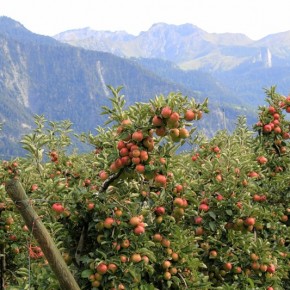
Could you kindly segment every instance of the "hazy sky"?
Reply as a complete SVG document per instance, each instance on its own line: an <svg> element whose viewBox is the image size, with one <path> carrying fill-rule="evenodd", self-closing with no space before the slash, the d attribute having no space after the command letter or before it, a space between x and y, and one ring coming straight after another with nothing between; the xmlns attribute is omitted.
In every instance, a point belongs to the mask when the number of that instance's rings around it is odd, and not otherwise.
<svg viewBox="0 0 290 290"><path fill-rule="evenodd" d="M123 30L136 35L141 31L148 30L153 23L164 22L170 24L178 24L191 23L208 32L215 32L219 33L230 32L243 33L254 40L259 39L269 34L290 30L290 0L284 0L164 0L0 0L0 15L8 16L18 21L31 31L39 34L52 36L65 30L88 27L97 30L108 30L112 31Z"/></svg>

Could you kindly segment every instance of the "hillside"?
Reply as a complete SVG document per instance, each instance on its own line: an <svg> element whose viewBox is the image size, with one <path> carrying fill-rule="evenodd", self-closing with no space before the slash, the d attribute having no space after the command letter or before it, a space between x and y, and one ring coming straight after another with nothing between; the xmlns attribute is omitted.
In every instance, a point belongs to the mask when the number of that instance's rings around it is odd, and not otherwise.
<svg viewBox="0 0 290 290"><path fill-rule="evenodd" d="M18 22L6 17L0 17L0 60L1 64L0 99L2 105L0 109L1 122L4 122L3 130L1 154L7 157L12 156L15 151L16 142L20 140L21 136L32 124L33 114L44 115L46 119L54 121L69 119L73 124L73 129L78 132L89 131L93 132L96 127L104 123L104 119L100 115L101 107L108 104L109 91L106 85L119 86L124 86L122 92L126 97L129 105L138 101L145 101L157 95L180 91L185 95L199 99L207 98L210 92L204 89L212 86L208 79L202 89L199 82L194 85L188 86L184 81L176 80L152 71L134 60L119 57L109 53L87 50L60 43L52 38L35 34L29 31ZM232 105L227 106L226 118L224 121L225 109L213 99L210 100L212 111L210 116L203 124L205 131L209 134L225 126L230 129L233 127L233 120L245 109ZM199 78L198 74L194 77Z"/></svg>

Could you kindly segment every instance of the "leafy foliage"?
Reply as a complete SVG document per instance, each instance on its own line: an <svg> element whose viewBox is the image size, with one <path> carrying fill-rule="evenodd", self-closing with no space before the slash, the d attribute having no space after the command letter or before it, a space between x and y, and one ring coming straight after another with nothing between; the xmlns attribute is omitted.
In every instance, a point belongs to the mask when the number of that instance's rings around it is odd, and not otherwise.
<svg viewBox="0 0 290 290"><path fill-rule="evenodd" d="M290 104L289 98L278 95L273 87L266 92L269 105L259 107L259 119L252 132L247 126L245 118L238 118L235 132L220 131L211 139L201 134L196 134L196 123L208 112L207 101L200 103L179 93L157 96L149 102L126 106L124 96L120 95L121 88L112 88L111 106L103 106L103 111L111 125L108 129L98 128L98 134L84 133L79 135L80 141L90 144L92 151L81 155L77 151L67 152L71 144L71 122L47 122L43 116L35 116L35 130L23 137L22 144L28 153L26 157L2 162L0 169L1 225L0 232L7 254L7 270L5 274L7 289L27 289L34 287L57 289L58 284L33 236L33 232L28 232L11 200L6 195L4 183L11 178L19 178L35 208L50 232L82 289L289 289L289 249L290 241L289 218L290 212L288 143L289 135L289 122L284 114ZM180 153L178 148L186 142L191 150ZM265 131L264 126L269 124L271 128Z"/></svg>

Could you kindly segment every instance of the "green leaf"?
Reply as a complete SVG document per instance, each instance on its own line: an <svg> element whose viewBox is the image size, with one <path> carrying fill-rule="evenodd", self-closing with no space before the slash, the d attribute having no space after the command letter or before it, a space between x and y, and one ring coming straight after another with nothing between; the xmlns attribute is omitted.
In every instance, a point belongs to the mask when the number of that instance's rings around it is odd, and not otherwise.
<svg viewBox="0 0 290 290"><path fill-rule="evenodd" d="M146 248L142 248L137 251L142 255L144 255L148 256L148 257L150 261L155 263L156 262L156 258L153 252L149 250Z"/></svg>
<svg viewBox="0 0 290 290"><path fill-rule="evenodd" d="M216 229L216 224L214 222L210 221L209 224L210 229L213 231L217 230Z"/></svg>
<svg viewBox="0 0 290 290"><path fill-rule="evenodd" d="M254 289L255 286L253 280L249 278L246 279L249 284L250 284L252 290L253 289Z"/></svg>
<svg viewBox="0 0 290 290"><path fill-rule="evenodd" d="M216 215L213 211L209 211L208 213L210 216L211 218L212 216L212 219L216 220Z"/></svg>
<svg viewBox="0 0 290 290"><path fill-rule="evenodd" d="M172 276L171 280L175 283L173 284L179 285L180 283L180 279L178 277L174 276Z"/></svg>
<svg viewBox="0 0 290 290"><path fill-rule="evenodd" d="M89 269L86 270L84 270L81 274L82 279L83 278L87 278L91 275L94 274L93 270Z"/></svg>

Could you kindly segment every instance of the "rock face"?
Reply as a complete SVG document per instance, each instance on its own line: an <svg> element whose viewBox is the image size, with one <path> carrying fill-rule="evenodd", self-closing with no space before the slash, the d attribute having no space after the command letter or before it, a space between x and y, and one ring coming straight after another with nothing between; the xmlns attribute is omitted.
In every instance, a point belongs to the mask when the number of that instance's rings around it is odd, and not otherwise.
<svg viewBox="0 0 290 290"><path fill-rule="evenodd" d="M258 55L253 58L253 63L260 63L266 68L271 68L272 66L272 56L271 52L269 48L263 47L265 48L261 48L259 53L258 54Z"/></svg>

